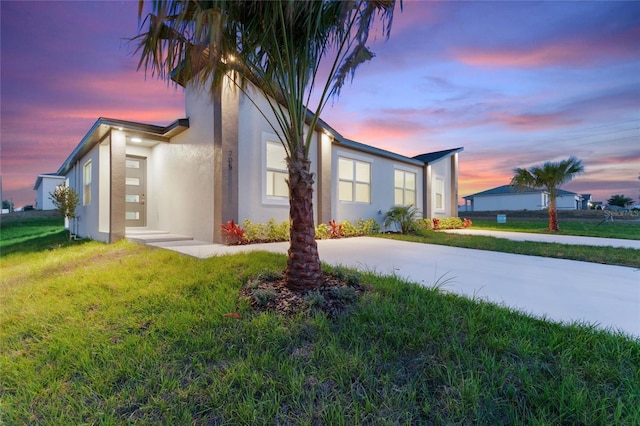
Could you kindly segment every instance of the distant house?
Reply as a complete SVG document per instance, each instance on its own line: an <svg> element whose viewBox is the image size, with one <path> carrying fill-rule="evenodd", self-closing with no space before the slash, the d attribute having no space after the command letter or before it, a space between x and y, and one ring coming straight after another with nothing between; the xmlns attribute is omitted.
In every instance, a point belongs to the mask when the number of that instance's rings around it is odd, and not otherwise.
<svg viewBox="0 0 640 426"><path fill-rule="evenodd" d="M510 185L505 185L463 197L465 201L465 211L506 211L529 210L542 210L548 208L549 204L549 195L546 190L531 188L518 189ZM558 210L578 210L582 209L582 195L568 191L559 189L556 204Z"/></svg>
<svg viewBox="0 0 640 426"><path fill-rule="evenodd" d="M231 84L223 84L224 89L212 100L209 93L196 90L189 84L186 88L186 116L165 127L100 117L57 171L80 196L72 231L76 235L107 242L117 241L129 232L150 231L168 232L210 242L220 242L220 224L230 220L240 223L246 219L256 222L283 221L289 218L289 200L285 151L267 120L273 118L264 98L253 99L267 111L267 116L262 115L242 91L233 90ZM315 176L313 202L316 223L373 218L381 223L386 211L393 206L413 204L427 217L457 216L458 157L463 147L420 155L412 158L346 139L321 119L315 128L305 128L313 134L310 154L312 170Z"/></svg>
<svg viewBox="0 0 640 426"><path fill-rule="evenodd" d="M42 174L38 175L33 188L36 192L36 201L35 210L56 210L55 206L49 197L50 194L54 192L57 186L65 183L65 177L52 173L50 174Z"/></svg>

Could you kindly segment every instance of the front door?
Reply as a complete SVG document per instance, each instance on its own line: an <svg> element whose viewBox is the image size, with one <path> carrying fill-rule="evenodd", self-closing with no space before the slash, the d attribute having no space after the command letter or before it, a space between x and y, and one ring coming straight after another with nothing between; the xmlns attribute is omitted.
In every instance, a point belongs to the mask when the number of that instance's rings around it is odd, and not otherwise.
<svg viewBox="0 0 640 426"><path fill-rule="evenodd" d="M146 202L145 198L146 190L146 158L131 156L126 156L126 227L142 227L146 226Z"/></svg>

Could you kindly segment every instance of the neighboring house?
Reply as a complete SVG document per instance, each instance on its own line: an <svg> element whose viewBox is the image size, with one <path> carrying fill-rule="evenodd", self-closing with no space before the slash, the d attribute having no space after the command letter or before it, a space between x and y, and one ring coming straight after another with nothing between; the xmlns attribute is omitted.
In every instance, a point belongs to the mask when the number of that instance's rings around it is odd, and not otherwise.
<svg viewBox="0 0 640 426"><path fill-rule="evenodd" d="M282 222L289 217L287 178L284 149L265 118L242 91L231 89L228 82L213 101L208 91L200 92L188 85L186 89L186 116L165 127L107 118L99 118L57 172L81 195L72 233L110 243L120 239L132 228L166 231L210 242L220 242L220 224L229 220L263 222L272 218ZM316 223L373 218L381 222L386 211L394 205L415 205L428 217L457 216L458 156L463 147L411 158L346 139L322 121L313 131L311 152L312 170L315 175L313 206ZM266 99L260 97L257 102L266 107Z"/></svg>
<svg viewBox="0 0 640 426"><path fill-rule="evenodd" d="M42 174L38 175L33 188L36 192L36 201L35 210L55 210L56 208L50 198L50 194L54 192L57 186L64 184L65 180L65 177L52 173L48 174Z"/></svg>
<svg viewBox="0 0 640 426"><path fill-rule="evenodd" d="M548 208L549 204L549 195L547 191L542 189L530 188L519 189L510 185L505 185L463 197L465 201L465 211L505 211L528 210L540 210ZM582 195L559 189L555 207L559 210L578 210L582 208Z"/></svg>
<svg viewBox="0 0 640 426"><path fill-rule="evenodd" d="M583 210L590 210L594 202L592 199L592 194L580 194L582 199L580 209Z"/></svg>

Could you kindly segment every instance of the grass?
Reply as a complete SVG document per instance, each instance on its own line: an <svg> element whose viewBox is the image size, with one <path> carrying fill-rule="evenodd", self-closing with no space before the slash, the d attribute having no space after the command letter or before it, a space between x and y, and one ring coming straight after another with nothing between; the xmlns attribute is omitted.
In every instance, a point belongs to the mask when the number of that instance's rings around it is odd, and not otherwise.
<svg viewBox="0 0 640 426"><path fill-rule="evenodd" d="M640 240L640 222L618 220L613 223L603 223L599 225L600 221L591 219L578 221L574 220L560 221L560 231L559 235L572 235L596 237ZM517 232L548 233L548 222L543 220L509 220L504 224L498 224L496 220L480 219L473 219L473 229L495 230Z"/></svg>
<svg viewBox="0 0 640 426"><path fill-rule="evenodd" d="M77 244L77 242L70 242L68 232L63 229L64 222L63 218L53 212L46 212L34 211L32 212L20 212L2 215L0 226L0 257L19 252L25 253L73 244Z"/></svg>
<svg viewBox="0 0 640 426"><path fill-rule="evenodd" d="M301 424L590 424L640 424L640 340L578 324L564 326L515 313L501 307L427 289L392 278L365 274L362 281L372 289L361 298L349 316L330 321L323 315L286 318L270 313L255 313L237 294L242 285L255 274L284 269L285 256L265 253L243 254L200 260L123 241L109 246L94 242L40 251L19 250L3 257L0 284L0 424Z"/></svg>
<svg viewBox="0 0 640 426"><path fill-rule="evenodd" d="M486 236L457 234L442 232L428 231L421 235L381 234L380 237L406 241L492 251L554 258L567 259L638 268L640 267L640 256L638 249L600 246L572 245L567 244L536 242L529 241L524 242Z"/></svg>

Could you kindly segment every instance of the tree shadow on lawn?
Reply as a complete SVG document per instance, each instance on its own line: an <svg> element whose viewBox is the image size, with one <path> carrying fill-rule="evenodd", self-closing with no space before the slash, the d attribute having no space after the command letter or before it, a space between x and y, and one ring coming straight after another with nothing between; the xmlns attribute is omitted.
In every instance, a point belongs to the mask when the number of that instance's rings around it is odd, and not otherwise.
<svg viewBox="0 0 640 426"><path fill-rule="evenodd" d="M44 235L40 234L30 238L24 238L20 239L15 242L0 246L0 257L4 257L13 254L24 254L41 252L68 246L82 244L90 240L86 239L80 240L69 240L69 234L67 230L61 230L56 232Z"/></svg>

